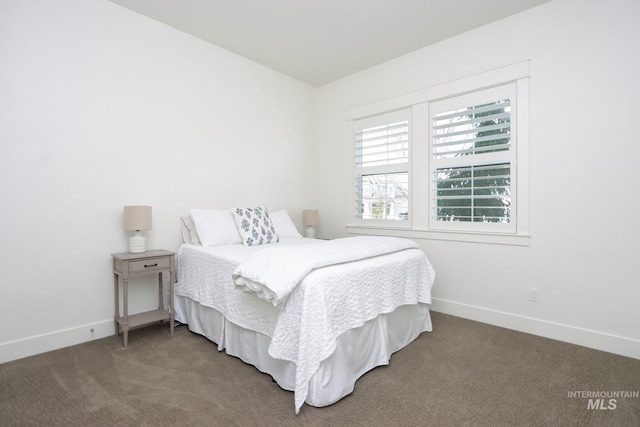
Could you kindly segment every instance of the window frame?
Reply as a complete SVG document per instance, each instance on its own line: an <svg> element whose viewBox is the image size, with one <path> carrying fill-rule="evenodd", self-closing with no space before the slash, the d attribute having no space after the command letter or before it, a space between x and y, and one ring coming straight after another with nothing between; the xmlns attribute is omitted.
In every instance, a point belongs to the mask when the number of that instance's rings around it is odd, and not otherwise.
<svg viewBox="0 0 640 427"><path fill-rule="evenodd" d="M429 154L430 158L429 201L429 229L436 231L475 232L487 232L511 234L516 233L517 227L518 210L517 195L517 149L518 145L517 126L518 121L517 94L515 82L482 89L474 92L462 94L431 102L429 106ZM451 167L480 166L497 163L508 163L510 167L510 195L511 207L510 222L505 224L496 223L453 221L439 221L434 218L437 207L434 195L437 189L434 176L438 167ZM503 151L450 158L436 159L434 155L434 133L432 128L434 115L440 112L463 106L478 105L487 101L495 101L499 98L507 98L512 100L510 116L510 149Z"/></svg>
<svg viewBox="0 0 640 427"><path fill-rule="evenodd" d="M411 179L412 137L412 122L411 107L384 112L367 117L360 118L352 122L350 135L350 139L353 149L352 163L353 167L352 187L351 198L352 206L350 212L354 224L365 226L400 228L411 228L411 199L410 195L412 190ZM357 182L359 177L366 175L390 175L398 173L406 173L408 181L408 220L390 219L381 219L359 218L357 215L358 205ZM359 167L357 160L357 140L356 136L359 130L374 127L384 123L389 124L395 121L403 121L408 120L408 157L406 162L391 164Z"/></svg>
<svg viewBox="0 0 640 427"><path fill-rule="evenodd" d="M411 139L409 165L410 169L409 182L409 209L410 223L402 227L395 226L386 221L382 223L370 223L355 220L355 206L351 207L346 231L350 234L384 235L411 238L524 246L528 246L530 241L529 228L528 130L529 124L528 98L529 94L529 59L456 79L413 92L353 107L347 110L347 120L351 123L358 119L405 108L411 108ZM515 101L517 116L515 166L512 200L515 200L515 231L507 233L489 229L481 230L467 230L435 228L430 224L431 209L430 194L431 179L430 104L444 99L475 92L510 83L514 83L517 96ZM352 203L355 203L354 190L356 186L351 186ZM355 153L355 146L351 136L350 143Z"/></svg>

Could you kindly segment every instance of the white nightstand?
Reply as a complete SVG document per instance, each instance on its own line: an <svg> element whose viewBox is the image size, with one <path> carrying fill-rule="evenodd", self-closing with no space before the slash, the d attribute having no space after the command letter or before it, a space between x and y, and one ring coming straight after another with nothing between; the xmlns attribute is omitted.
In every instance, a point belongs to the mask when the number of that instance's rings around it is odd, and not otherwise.
<svg viewBox="0 0 640 427"><path fill-rule="evenodd" d="M112 254L114 264L115 312L114 320L116 338L121 327L123 334L123 345L126 349L128 343L128 332L130 328L158 321L169 320L171 334L173 334L174 326L174 284L176 276L176 267L175 252L164 250L152 250L142 253L118 253ZM159 300L159 305L158 309L132 315L128 314L128 294L129 278L157 273L159 290L158 296ZM163 304L163 276L167 272L170 276L170 294L169 311L165 310ZM119 313L119 284L122 278L123 298L123 317Z"/></svg>

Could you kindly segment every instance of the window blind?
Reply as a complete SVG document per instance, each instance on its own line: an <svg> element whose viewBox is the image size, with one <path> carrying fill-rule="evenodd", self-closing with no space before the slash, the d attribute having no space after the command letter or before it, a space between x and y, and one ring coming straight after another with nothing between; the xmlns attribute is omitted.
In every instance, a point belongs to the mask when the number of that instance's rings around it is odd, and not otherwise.
<svg viewBox="0 0 640 427"><path fill-rule="evenodd" d="M383 165L406 163L408 162L409 130L408 120L404 120L399 122L386 124L369 128L360 129L356 133L356 167L369 167Z"/></svg>
<svg viewBox="0 0 640 427"><path fill-rule="evenodd" d="M509 85L453 97L431 105L431 155L432 226L436 228L480 230L487 224L506 226L512 223L512 172L515 159L512 148L512 104L515 94Z"/></svg>
<svg viewBox="0 0 640 427"><path fill-rule="evenodd" d="M410 110L401 110L355 121L355 193L356 218L368 220L408 220L409 188L409 175L408 171L409 159L410 132L409 119Z"/></svg>
<svg viewBox="0 0 640 427"><path fill-rule="evenodd" d="M511 169L509 163L487 165L459 167L436 169L435 173L436 193L436 221L458 221L479 222L510 223L510 183Z"/></svg>
<svg viewBox="0 0 640 427"><path fill-rule="evenodd" d="M504 99L483 105L460 108L452 111L434 114L433 119L433 135L432 146L435 159L508 150L510 149L510 99Z"/></svg>

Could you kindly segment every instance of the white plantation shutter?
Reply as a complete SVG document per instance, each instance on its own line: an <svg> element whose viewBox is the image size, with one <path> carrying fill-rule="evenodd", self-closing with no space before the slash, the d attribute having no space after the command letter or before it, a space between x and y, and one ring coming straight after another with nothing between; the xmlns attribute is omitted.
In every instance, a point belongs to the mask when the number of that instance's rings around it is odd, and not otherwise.
<svg viewBox="0 0 640 427"><path fill-rule="evenodd" d="M431 169L432 173L431 184L431 228L477 231L486 230L508 232L515 231L514 211L515 165L515 85L510 84L434 102L431 106Z"/></svg>
<svg viewBox="0 0 640 427"><path fill-rule="evenodd" d="M355 155L355 218L365 220L408 220L409 186L410 109L406 109L354 121Z"/></svg>
<svg viewBox="0 0 640 427"><path fill-rule="evenodd" d="M486 152L508 150L510 149L510 99L505 99L492 102L486 105L466 107L455 110L433 115L433 145L434 159L472 154L481 154ZM478 133L479 129L482 133Z"/></svg>
<svg viewBox="0 0 640 427"><path fill-rule="evenodd" d="M506 185L510 180L511 169L509 163L487 165L467 166L456 168L444 168L436 169L435 185L437 189L435 215L436 221L455 221L501 223L510 223L510 185ZM484 203L488 201L492 204L488 206Z"/></svg>

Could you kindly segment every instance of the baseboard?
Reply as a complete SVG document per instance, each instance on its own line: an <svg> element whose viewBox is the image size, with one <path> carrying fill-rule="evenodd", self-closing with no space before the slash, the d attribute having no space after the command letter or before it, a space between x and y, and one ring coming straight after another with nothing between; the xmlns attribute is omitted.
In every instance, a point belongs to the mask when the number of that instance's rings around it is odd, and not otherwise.
<svg viewBox="0 0 640 427"><path fill-rule="evenodd" d="M637 359L640 359L640 340L608 334L600 332L518 315L466 304L434 298L430 310L485 323L566 342ZM113 319L68 329L0 344L0 364L11 361L62 348L114 335L114 326Z"/></svg>
<svg viewBox="0 0 640 427"><path fill-rule="evenodd" d="M558 323L537 319L466 304L434 298L430 310L451 315L544 337L637 359L640 359L640 340L619 336Z"/></svg>
<svg viewBox="0 0 640 427"><path fill-rule="evenodd" d="M114 321L111 319L104 321L95 323L27 338L0 344L0 363L3 363L70 346L114 335Z"/></svg>

